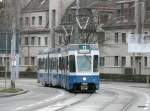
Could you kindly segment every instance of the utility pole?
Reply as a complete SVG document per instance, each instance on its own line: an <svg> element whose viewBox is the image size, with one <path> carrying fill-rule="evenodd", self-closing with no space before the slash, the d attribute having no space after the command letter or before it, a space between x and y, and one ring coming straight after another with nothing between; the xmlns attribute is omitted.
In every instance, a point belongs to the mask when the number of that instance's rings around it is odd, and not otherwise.
<svg viewBox="0 0 150 111"><path fill-rule="evenodd" d="M8 35L6 31L6 42L5 40L6 44L6 55L5 53L6 58L5 69L5 88L7 88L7 78L8 66L8 60L7 59L8 55L7 51L8 47L7 48L8 44L7 46L8 42Z"/></svg>
<svg viewBox="0 0 150 111"><path fill-rule="evenodd" d="M16 74L16 68L17 64L16 57L16 17L13 17L12 31L12 35L11 46L11 88L15 88L15 84Z"/></svg>

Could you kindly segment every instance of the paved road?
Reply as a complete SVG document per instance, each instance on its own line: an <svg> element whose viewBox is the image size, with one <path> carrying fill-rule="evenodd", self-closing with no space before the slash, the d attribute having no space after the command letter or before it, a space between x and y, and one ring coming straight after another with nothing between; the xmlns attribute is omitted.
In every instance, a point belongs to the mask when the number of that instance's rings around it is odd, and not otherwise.
<svg viewBox="0 0 150 111"><path fill-rule="evenodd" d="M109 82L102 82L100 90L93 94L75 94L66 92L65 90L46 87L42 87L41 85L36 83L36 80L32 79L22 79L17 81L17 87L22 87L30 91L26 94L21 95L12 97L4 98L0 98L0 111L150 111L150 88L148 88L146 84L125 83ZM4 81L0 80L0 86L4 86Z"/></svg>

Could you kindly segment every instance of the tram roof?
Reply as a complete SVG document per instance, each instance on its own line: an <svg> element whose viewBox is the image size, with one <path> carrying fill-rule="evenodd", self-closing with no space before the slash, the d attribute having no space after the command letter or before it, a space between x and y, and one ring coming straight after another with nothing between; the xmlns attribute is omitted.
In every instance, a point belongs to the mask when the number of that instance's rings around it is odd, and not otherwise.
<svg viewBox="0 0 150 111"><path fill-rule="evenodd" d="M63 47L53 48L49 48L39 51L39 54L43 54L52 53L59 53L63 52L72 51L79 50L79 46L81 45L85 45L90 47L90 50L98 50L98 45L96 44L70 44L68 45Z"/></svg>

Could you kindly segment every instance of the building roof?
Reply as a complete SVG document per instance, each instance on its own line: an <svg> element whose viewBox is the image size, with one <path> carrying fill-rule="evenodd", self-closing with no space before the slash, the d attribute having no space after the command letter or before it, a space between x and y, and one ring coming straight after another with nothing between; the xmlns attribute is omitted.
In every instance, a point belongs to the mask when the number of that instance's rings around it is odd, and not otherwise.
<svg viewBox="0 0 150 111"><path fill-rule="evenodd" d="M112 20L106 23L103 27L103 29L115 29L113 30L118 29L127 29L131 28L131 29L135 28L135 24L134 20L129 20L131 21L125 20L120 19L122 18L118 18L114 20Z"/></svg>
<svg viewBox="0 0 150 111"><path fill-rule="evenodd" d="M100 0L79 0L79 7L82 8L89 8L90 3L91 4L94 4L98 1ZM76 2L74 1L70 6L70 7L74 7L75 9L76 5Z"/></svg>
<svg viewBox="0 0 150 111"><path fill-rule="evenodd" d="M125 15L125 14L121 16L120 15L116 16L118 15L115 16L102 27L105 29L128 29L126 28L130 29L132 28L133 30L136 26L135 20L134 17L135 19L134 14L135 16L134 12L135 14L134 9L134 3L133 6L133 12L129 14L131 15ZM144 27L146 28L150 28L150 12L147 7L150 5L150 1L149 4L147 1L149 1L149 0L146 0L146 2L147 4L145 12L146 12L145 15L145 20ZM134 0L126 0L128 1L122 0L118 0L117 4L115 5L118 6L119 6L119 3L127 3L127 1L130 2L134 2ZM122 10L125 12L126 10L127 9Z"/></svg>
<svg viewBox="0 0 150 111"><path fill-rule="evenodd" d="M99 11L112 11L116 10L116 6L114 0L110 1L104 0L106 1L96 1L88 5L87 7L98 10Z"/></svg>
<svg viewBox="0 0 150 111"><path fill-rule="evenodd" d="M44 11L48 11L49 9L49 0L31 0L22 10L23 13L29 12L33 12Z"/></svg>
<svg viewBox="0 0 150 111"><path fill-rule="evenodd" d="M119 29L134 29L136 27L136 23L135 23L134 19L130 20L127 20L119 18L118 19L112 20L107 23L103 26L103 29L114 29L112 30ZM145 28L150 28L150 19L146 19L144 25Z"/></svg>
<svg viewBox="0 0 150 111"><path fill-rule="evenodd" d="M81 23L83 23L83 27L85 23L86 25L86 21L88 17L89 19L89 21L88 21L86 29L83 31L92 31L92 32L96 31L96 28L93 19L94 21L94 16L93 16L91 8L88 8L88 5L95 2L96 1L98 0L80 0L79 5L80 8L78 12L78 16L76 16L76 12L75 8L76 10L76 2L74 2L67 8L65 13L64 14L62 18L61 23L57 28L56 31L63 31L64 33L63 26L66 25L70 25L75 26L77 23L76 17L79 19L82 18L86 18L83 20L86 20ZM68 29L66 30L71 30L69 29ZM79 21L81 22L80 20Z"/></svg>

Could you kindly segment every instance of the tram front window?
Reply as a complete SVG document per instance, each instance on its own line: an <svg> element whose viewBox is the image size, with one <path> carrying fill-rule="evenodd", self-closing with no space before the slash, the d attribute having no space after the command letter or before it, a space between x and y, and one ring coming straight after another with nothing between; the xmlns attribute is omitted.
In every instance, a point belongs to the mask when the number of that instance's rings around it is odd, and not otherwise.
<svg viewBox="0 0 150 111"><path fill-rule="evenodd" d="M85 55L83 56L78 56L77 59L78 71L81 72L86 72L91 71L91 56L87 56Z"/></svg>

